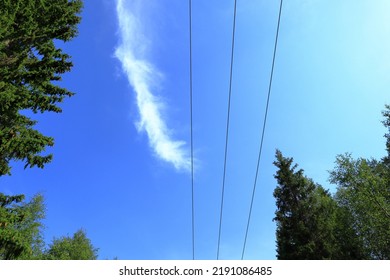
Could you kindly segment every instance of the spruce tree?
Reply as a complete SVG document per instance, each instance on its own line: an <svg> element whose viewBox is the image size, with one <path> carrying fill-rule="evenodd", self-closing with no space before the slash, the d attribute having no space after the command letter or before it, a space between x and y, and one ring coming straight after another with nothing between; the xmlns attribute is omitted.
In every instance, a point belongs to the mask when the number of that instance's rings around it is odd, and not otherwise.
<svg viewBox="0 0 390 280"><path fill-rule="evenodd" d="M70 56L57 47L57 41L67 42L77 35L77 26L81 19L79 15L82 7L82 0L2 0L0 4L0 176L11 173L10 161L15 160L25 161L25 167L37 166L43 168L45 164L52 160L52 154L42 154L48 146L53 146L54 138L43 135L33 127L38 122L30 118L32 114L26 115L27 110L33 113L54 112L61 112L61 108L57 105L74 93L58 86L62 74L71 70L72 64Z"/></svg>
<svg viewBox="0 0 390 280"><path fill-rule="evenodd" d="M274 164L278 169L275 176L278 184L274 192L277 208L274 219L277 225L276 235L277 249L277 259L329 259L333 258L334 250L334 239L332 234L334 225L336 206L328 191L305 176L302 169L297 170L297 164L293 164L293 159L284 157L280 151L276 151L276 160Z"/></svg>

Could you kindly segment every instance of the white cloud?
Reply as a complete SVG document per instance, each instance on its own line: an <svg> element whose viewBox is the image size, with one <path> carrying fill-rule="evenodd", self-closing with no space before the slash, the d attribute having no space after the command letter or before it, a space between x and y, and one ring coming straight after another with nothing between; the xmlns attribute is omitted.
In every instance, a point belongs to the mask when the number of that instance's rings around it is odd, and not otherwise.
<svg viewBox="0 0 390 280"><path fill-rule="evenodd" d="M162 116L161 110L163 105L153 93L161 77L161 75L153 65L153 64L146 59L148 48L151 44L149 40L144 34L140 18L136 16L136 11L141 12L141 7L146 1L131 0L131 8L125 5L126 0L117 0L117 12L119 27L120 44L115 51L115 55L120 61L130 84L136 95L136 102L139 110L140 118L136 128L141 132L146 132L149 140L149 143L155 154L161 159L172 164L178 170L189 170L190 166L190 159L185 149L185 142L181 141L176 141L172 139L166 124Z"/></svg>

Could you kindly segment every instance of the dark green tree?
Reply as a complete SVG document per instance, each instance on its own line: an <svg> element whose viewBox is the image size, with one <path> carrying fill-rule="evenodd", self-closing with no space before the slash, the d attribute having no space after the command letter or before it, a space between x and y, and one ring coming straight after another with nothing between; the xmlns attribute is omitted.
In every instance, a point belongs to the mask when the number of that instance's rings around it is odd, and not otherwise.
<svg viewBox="0 0 390 280"><path fill-rule="evenodd" d="M53 138L45 136L33 128L37 122L24 114L26 110L34 113L53 112L61 112L61 108L57 106L64 98L73 94L69 90L57 86L62 74L69 71L72 66L70 56L57 47L55 41L69 41L77 35L77 26L80 21L79 15L82 7L82 0L1 0L0 5L0 175L10 174L10 161L15 160L25 161L25 167L31 167L36 166L41 168L53 159L51 154L46 155L42 154L48 146L53 146L54 142Z"/></svg>
<svg viewBox="0 0 390 280"><path fill-rule="evenodd" d="M305 176L302 169L298 170L296 164L293 165L293 159L284 157L280 151L276 151L276 160L274 164L278 169L275 176L278 184L274 192L277 208L274 219L277 225L276 235L277 249L277 259L329 259L333 258L334 252L334 240L333 231L336 214L336 205L328 191Z"/></svg>
<svg viewBox="0 0 390 280"><path fill-rule="evenodd" d="M93 246L89 238L88 239L84 230L79 230L71 237L67 237L55 238L44 255L44 259L63 260L96 260L98 256L97 253L98 249Z"/></svg>
<svg viewBox="0 0 390 280"><path fill-rule="evenodd" d="M29 202L24 202L24 195L8 196L0 193L0 259L30 259L34 256L38 257L44 247L44 243L42 235L42 220L45 216L45 207L43 203L43 195L35 195Z"/></svg>

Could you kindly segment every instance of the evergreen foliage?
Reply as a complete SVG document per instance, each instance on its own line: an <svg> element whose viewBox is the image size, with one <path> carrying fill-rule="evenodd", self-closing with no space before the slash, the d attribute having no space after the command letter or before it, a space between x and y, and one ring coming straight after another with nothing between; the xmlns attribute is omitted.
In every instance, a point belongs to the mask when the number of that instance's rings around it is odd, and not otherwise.
<svg viewBox="0 0 390 280"><path fill-rule="evenodd" d="M33 113L54 112L61 112L61 108L57 105L66 97L74 94L56 84L61 80L61 75L71 70L72 64L69 56L56 46L55 41L69 41L77 35L77 26L80 21L79 13L81 12L82 4L81 0L2 0L0 4L0 175L10 174L11 168L9 164L11 160L20 160L25 161L25 167L31 167L35 166L43 168L45 164L52 160L52 155L42 155L46 147L53 146L54 142L53 138L45 136L33 128L37 122L24 114L27 110Z"/></svg>
<svg viewBox="0 0 390 280"><path fill-rule="evenodd" d="M303 169L296 170L298 166L293 164L293 159L284 157L280 151L277 151L275 165L278 169L275 177L279 183L274 192L276 200L277 211L274 220L277 224L277 259L327 259L332 258L333 250L333 242L332 230L335 214L335 205L328 191L324 190L322 187L303 175Z"/></svg>

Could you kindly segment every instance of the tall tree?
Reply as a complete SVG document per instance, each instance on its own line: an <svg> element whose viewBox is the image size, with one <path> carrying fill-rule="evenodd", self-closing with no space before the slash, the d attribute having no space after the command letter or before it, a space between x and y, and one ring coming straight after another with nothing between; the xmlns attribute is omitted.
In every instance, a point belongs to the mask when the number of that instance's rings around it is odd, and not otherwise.
<svg viewBox="0 0 390 280"><path fill-rule="evenodd" d="M277 150L274 164L278 169L275 176L278 184L274 192L277 208L274 219L277 225L276 238L277 236L277 259L329 259L333 257L334 251L334 245L333 230L336 210L336 206L328 191L324 190L320 185L316 184L310 179L304 176L302 169L296 170L298 166L293 163L293 159L284 157L281 152Z"/></svg>
<svg viewBox="0 0 390 280"><path fill-rule="evenodd" d="M63 52L60 48L56 47L55 40L67 42L77 35L77 26L80 21L79 14L83 5L81 0L2 0L0 4L0 175L10 174L11 168L9 164L11 160L20 160L25 162L25 167L37 166L43 168L45 164L52 160L52 155L43 155L45 148L54 144L53 138L44 135L34 129L36 121L21 113L27 109L34 113L53 112L61 112L61 108L57 106L64 98L73 94L66 89L59 87L57 81L61 81L61 75L71 69L72 65L69 55Z"/></svg>
<svg viewBox="0 0 390 280"><path fill-rule="evenodd" d="M49 248L44 255L44 259L65 260L96 260L98 256L97 253L98 249L93 246L89 238L88 239L84 230L79 230L71 237L67 237L55 238Z"/></svg>

